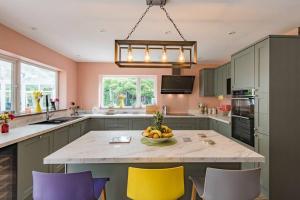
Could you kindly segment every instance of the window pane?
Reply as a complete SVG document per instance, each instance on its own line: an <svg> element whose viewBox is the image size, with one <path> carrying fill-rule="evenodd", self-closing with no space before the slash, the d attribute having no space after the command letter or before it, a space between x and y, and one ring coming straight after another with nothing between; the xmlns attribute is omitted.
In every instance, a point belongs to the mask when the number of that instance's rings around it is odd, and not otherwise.
<svg viewBox="0 0 300 200"><path fill-rule="evenodd" d="M13 109L12 96L12 70L13 64L9 62L1 60L0 61L0 95L1 93L0 102L0 112L7 111L9 111Z"/></svg>
<svg viewBox="0 0 300 200"><path fill-rule="evenodd" d="M154 79L152 78L148 78L146 79L141 79L141 104L144 105L152 104L154 100L155 96Z"/></svg>
<svg viewBox="0 0 300 200"><path fill-rule="evenodd" d="M21 63L21 112L25 110L25 107L29 107L34 110L35 104L33 97L33 92L36 90L40 90L42 91L44 96L49 95L49 99L53 98L57 98L56 93L57 95L56 87L57 89L57 72L38 67L25 63ZM42 110L46 108L46 105L45 98L43 97L41 101Z"/></svg>
<svg viewBox="0 0 300 200"><path fill-rule="evenodd" d="M103 106L105 107L114 106L118 106L119 104L119 98L117 98L121 95L125 95L125 106L134 106L136 103L136 86L137 80L136 78L126 77L105 77L102 82L103 86Z"/></svg>

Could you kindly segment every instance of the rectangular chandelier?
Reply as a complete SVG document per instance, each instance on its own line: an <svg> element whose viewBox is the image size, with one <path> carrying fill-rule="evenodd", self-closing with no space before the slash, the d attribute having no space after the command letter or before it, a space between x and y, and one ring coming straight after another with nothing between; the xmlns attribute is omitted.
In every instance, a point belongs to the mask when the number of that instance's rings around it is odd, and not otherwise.
<svg viewBox="0 0 300 200"><path fill-rule="evenodd" d="M191 68L193 64L197 64L197 41L169 41L147 40L115 40L115 62L119 67L130 68Z"/></svg>

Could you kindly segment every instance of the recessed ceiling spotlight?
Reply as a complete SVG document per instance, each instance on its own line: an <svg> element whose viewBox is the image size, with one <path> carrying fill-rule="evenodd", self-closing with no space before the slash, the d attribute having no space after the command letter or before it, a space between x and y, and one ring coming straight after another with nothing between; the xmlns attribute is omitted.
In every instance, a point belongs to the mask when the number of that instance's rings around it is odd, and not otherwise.
<svg viewBox="0 0 300 200"><path fill-rule="evenodd" d="M78 58L82 57L78 54L78 55L75 56Z"/></svg>
<svg viewBox="0 0 300 200"><path fill-rule="evenodd" d="M171 31L167 30L169 31L165 31L165 33L166 35L171 34Z"/></svg>
<svg viewBox="0 0 300 200"><path fill-rule="evenodd" d="M106 30L104 29L100 29L101 34L102 33L106 32Z"/></svg>
<svg viewBox="0 0 300 200"><path fill-rule="evenodd" d="M38 29L35 27L31 27L29 28L33 31L36 31Z"/></svg>
<svg viewBox="0 0 300 200"><path fill-rule="evenodd" d="M234 31L232 31L227 34L229 35L233 35L237 33Z"/></svg>

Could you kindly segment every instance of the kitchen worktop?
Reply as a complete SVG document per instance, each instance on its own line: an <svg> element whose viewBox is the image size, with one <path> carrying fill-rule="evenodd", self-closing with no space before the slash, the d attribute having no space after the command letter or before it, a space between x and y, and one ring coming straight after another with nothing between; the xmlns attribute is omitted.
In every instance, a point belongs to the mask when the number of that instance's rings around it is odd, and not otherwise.
<svg viewBox="0 0 300 200"><path fill-rule="evenodd" d="M92 131L81 137L68 145L48 156L44 160L44 164L71 164L94 163L178 163L193 163L197 162L204 163L212 163L217 162L221 163L230 162L264 162L264 157L257 153L212 130L178 130L173 132L178 143L168 146L161 147L155 146L148 146L141 143L141 131ZM131 143L115 144L108 144L112 137L123 135L132 137ZM184 142L182 138L191 138L191 142ZM209 144L206 140L211 140L215 142L215 144ZM201 137L205 134L205 138Z"/></svg>
<svg viewBox="0 0 300 200"><path fill-rule="evenodd" d="M55 125L51 124L51 125L47 124L39 125L28 125L16 128L12 128L8 134L1 134L0 137L0 148L2 148L9 145L14 144L33 137L38 136L51 131L70 125L90 118L150 118L154 116L151 114L131 114L127 113L125 114L116 114L112 115L100 114L83 114L81 118L70 121L60 124ZM197 114L193 115L166 115L165 118L209 118L217 120L226 123L230 124L230 118L228 117L223 116L219 115L206 115Z"/></svg>

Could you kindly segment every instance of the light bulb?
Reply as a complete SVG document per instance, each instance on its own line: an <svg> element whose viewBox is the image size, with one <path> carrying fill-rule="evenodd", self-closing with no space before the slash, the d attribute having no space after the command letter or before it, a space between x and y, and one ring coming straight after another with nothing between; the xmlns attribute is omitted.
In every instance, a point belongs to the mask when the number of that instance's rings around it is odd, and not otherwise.
<svg viewBox="0 0 300 200"><path fill-rule="evenodd" d="M162 62L166 62L167 60L167 56L166 47L163 48L162 57L161 58Z"/></svg>
<svg viewBox="0 0 300 200"><path fill-rule="evenodd" d="M145 62L149 62L150 60L150 54L148 46L147 46L145 50L145 59L144 57Z"/></svg>
<svg viewBox="0 0 300 200"><path fill-rule="evenodd" d="M182 46L180 50L179 59L178 57L179 62L184 63L185 62L184 51L183 47Z"/></svg>
<svg viewBox="0 0 300 200"><path fill-rule="evenodd" d="M128 62L132 62L133 60L132 49L131 44L128 48L127 59Z"/></svg>

